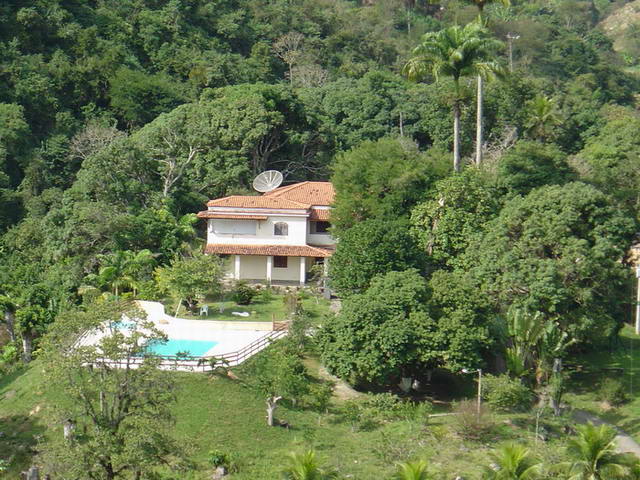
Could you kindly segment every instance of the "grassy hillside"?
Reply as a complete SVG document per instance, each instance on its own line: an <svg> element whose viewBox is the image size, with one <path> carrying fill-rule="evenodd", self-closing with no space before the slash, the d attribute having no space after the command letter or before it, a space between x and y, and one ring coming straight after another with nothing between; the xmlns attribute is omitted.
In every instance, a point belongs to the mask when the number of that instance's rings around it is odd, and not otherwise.
<svg viewBox="0 0 640 480"><path fill-rule="evenodd" d="M599 24L605 33L613 42L613 48L622 55L628 65L633 66L637 69L638 65L638 56L640 53L640 0L634 0L615 9Z"/></svg>
<svg viewBox="0 0 640 480"><path fill-rule="evenodd" d="M180 389L174 412L176 417L175 435L188 445L197 468L180 478L195 480L209 478L211 471L206 461L209 450L219 449L230 454L238 465L238 472L230 477L234 480L277 479L285 456L289 452L312 447L316 449L322 462L335 468L346 478L365 480L373 478L388 478L396 461L420 458L430 459L450 478L459 475L476 479L482 465L487 465L489 451L499 443L511 439L532 441L534 414L495 418L496 424L494 431L480 442L463 441L452 432L451 417L438 417L427 424L419 420L391 421L365 431L355 430L334 412L326 414L282 408L278 416L292 424L290 429L266 427L263 402L239 381L209 377L199 374L175 373ZM14 478L30 464L30 457L37 448L37 436L46 441L52 435L61 435L60 422L54 417L52 408L60 394L48 381L37 361L33 366L0 380L0 431L5 432L0 441L0 451L5 459L9 453L13 459L7 478ZM559 440L551 440L549 444L531 445L544 457L550 460L557 459Z"/></svg>
<svg viewBox="0 0 640 480"><path fill-rule="evenodd" d="M636 439L640 441L640 386L640 340L630 325L621 332L619 345L612 351L596 352L577 359L579 365L585 372L574 376L573 394L568 396L568 400L574 405L600 416L607 421L621 428ZM616 378L622 382L627 398L626 402L617 407L613 407L602 401L598 391L602 381L608 378Z"/></svg>

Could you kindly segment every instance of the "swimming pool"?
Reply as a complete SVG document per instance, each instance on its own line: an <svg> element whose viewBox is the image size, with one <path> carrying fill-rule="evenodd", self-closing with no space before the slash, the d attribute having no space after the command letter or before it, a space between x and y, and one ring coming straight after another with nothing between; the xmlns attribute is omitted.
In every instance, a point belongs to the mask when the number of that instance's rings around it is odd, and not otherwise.
<svg viewBox="0 0 640 480"><path fill-rule="evenodd" d="M170 339L165 342L156 342L149 344L148 349L151 352L157 355L163 355L174 356L179 353L197 357L205 355L207 351L208 351L219 343L215 341L176 339Z"/></svg>

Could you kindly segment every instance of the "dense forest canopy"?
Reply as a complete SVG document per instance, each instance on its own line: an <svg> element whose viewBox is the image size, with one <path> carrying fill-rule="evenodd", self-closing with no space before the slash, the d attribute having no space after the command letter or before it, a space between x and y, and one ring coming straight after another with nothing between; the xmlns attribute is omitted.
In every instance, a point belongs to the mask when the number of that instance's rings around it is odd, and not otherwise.
<svg viewBox="0 0 640 480"><path fill-rule="evenodd" d="M475 76L462 69L460 78L434 74L427 68L415 83L402 71L418 44L455 25L475 23L479 10L474 2L444 0L438 4L425 1L272 0L70 1L5 2L0 9L0 289L16 310L28 304L23 287L37 285L46 293L44 325L68 304L80 303L86 286L107 288L98 273L106 268L123 268L142 251L151 251L155 267L163 267L178 255L194 250L197 224L194 214L208 198L248 191L254 174L266 169L283 170L287 181L332 179L338 189L334 234L344 239L332 269L342 294L363 294L376 275L415 267L433 284L433 277L446 284L471 267L490 297L455 305L434 286L431 318L504 308L500 279L488 266L497 258L512 262L511 252L484 231L510 231L510 216L528 209L528 202L555 202L539 189L560 186L560 197L584 190L570 182L586 182L598 191L585 190L604 211L617 210L615 235L604 230L610 255L621 256L631 240L638 214L637 65L625 52L632 51L634 37L610 39L601 22L614 16L621 4L604 1L564 0L483 4L484 38L493 42L483 55L496 67L484 86L484 164L451 177L450 152L457 137L463 161L469 164L475 147ZM557 303L529 298L514 303L541 306L555 316L583 300L614 277L616 286L626 283L626 276L607 263L611 275L559 295ZM371 238L384 238L384 224L391 221L404 249L399 258L385 241L362 251ZM152 267L138 269L135 292L153 297ZM617 313L605 306L602 320L614 331ZM578 231L570 242L602 245ZM451 106L457 105L460 128L455 136ZM350 250L362 255L356 265L340 258L353 260ZM592 205L568 205L569 210L592 209ZM612 291L609 306L623 301ZM558 222L564 222L566 211L558 211Z"/></svg>
<svg viewBox="0 0 640 480"><path fill-rule="evenodd" d="M63 460L61 471L92 475L97 451L139 479L160 464L186 470L187 444L183 453L170 436L175 380L157 369L158 360L133 338L116 331L106 356L94 348L67 350L83 330L101 325L112 330L124 313L139 317L131 299L156 300L194 315L201 305L223 312L226 294L244 309L254 298L277 303L290 327L289 335L236 371L244 389L267 399L269 426L278 402L318 412L317 425L324 428L333 386L310 378L305 354L359 390L386 391L369 399L382 410L399 407L390 391L418 389L435 375L446 377L447 398L464 373L485 374L488 395L504 387L528 409L534 392L558 414L564 388L561 358L614 347L630 309L634 280L628 251L640 230L640 17L634 12L640 0L181 0L38 0L0 2L0 380L28 369L67 389L64 402L52 409L59 418L78 417L83 442L56 441L59 452L25 427L40 452ZM342 301L337 313L313 289L326 286L325 269L314 265L313 287L303 291L256 289L241 281L223 286L224 258L202 253L204 223L195 216L209 198L250 193L254 175L271 168L283 172L286 184L307 180L331 180L336 190L329 231L338 244L328 263L328 286ZM142 412L145 422L115 421L102 399L105 390ZM114 371L104 357L150 357L148 368ZM233 384L221 378L196 384L207 407L187 409L213 416L207 388ZM384 452L387 471L398 458L389 438L380 449L365 447ZM232 446L217 422L201 424ZM87 422L86 408L99 403L102 415ZM312 318L303 300L327 310ZM352 417L362 414L356 402L344 402ZM415 405L415 420L428 418L422 405ZM480 404L466 413L480 422ZM264 454L251 446L251 464ZM294 428L295 437L307 439L307 430ZM423 422L403 440L426 430ZM233 409L245 393L234 390ZM37 368L17 368L39 358ZM28 386L39 402L42 389ZM83 368L98 361L103 369ZM434 433L435 443L450 446Z"/></svg>

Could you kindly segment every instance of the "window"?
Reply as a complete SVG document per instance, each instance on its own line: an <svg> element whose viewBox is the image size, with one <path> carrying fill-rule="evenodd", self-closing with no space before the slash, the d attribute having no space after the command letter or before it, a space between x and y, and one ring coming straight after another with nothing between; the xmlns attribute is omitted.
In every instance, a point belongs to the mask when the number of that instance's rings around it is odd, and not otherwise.
<svg viewBox="0 0 640 480"><path fill-rule="evenodd" d="M273 259L273 264L274 268L287 268L288 264L288 257L284 256L274 256Z"/></svg>
<svg viewBox="0 0 640 480"><path fill-rule="evenodd" d="M221 219L216 219L213 223L213 231L217 234L227 234L250 235L256 235L257 225L256 221Z"/></svg>
<svg viewBox="0 0 640 480"><path fill-rule="evenodd" d="M324 221L317 221L315 222L311 222L310 228L310 232L313 234L327 234L329 233L329 229L331 226L330 222Z"/></svg>
<svg viewBox="0 0 640 480"><path fill-rule="evenodd" d="M274 235L277 236L287 236L288 234L288 224L283 222L278 222L274 224Z"/></svg>

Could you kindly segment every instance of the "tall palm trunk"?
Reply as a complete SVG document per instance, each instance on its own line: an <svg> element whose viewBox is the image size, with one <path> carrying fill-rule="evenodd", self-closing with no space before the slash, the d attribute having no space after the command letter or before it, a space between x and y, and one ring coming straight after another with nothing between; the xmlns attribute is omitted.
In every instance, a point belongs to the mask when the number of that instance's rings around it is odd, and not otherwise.
<svg viewBox="0 0 640 480"><path fill-rule="evenodd" d="M16 338L15 331L15 317L13 312L7 309L4 314L4 319L7 331L11 342L15 342Z"/></svg>
<svg viewBox="0 0 640 480"><path fill-rule="evenodd" d="M22 332L23 356L23 360L25 364L31 362L32 358L33 344L33 340L31 332L26 331Z"/></svg>
<svg viewBox="0 0 640 480"><path fill-rule="evenodd" d="M483 153L483 80L482 76L478 75L477 80L477 107L476 130L476 155L475 162L478 167L482 163Z"/></svg>
<svg viewBox="0 0 640 480"><path fill-rule="evenodd" d="M454 103L453 109L454 117L454 129L453 150L453 154L454 158L453 162L454 172L460 172L460 109L460 105L458 100L456 99Z"/></svg>

